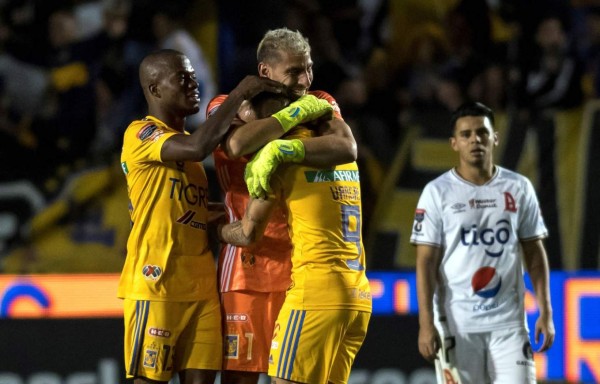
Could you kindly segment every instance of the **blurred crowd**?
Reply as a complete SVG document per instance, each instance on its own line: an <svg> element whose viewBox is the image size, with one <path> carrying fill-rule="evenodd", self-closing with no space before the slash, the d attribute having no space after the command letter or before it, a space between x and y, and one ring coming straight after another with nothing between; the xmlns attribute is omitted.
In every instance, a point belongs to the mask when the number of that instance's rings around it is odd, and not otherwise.
<svg viewBox="0 0 600 384"><path fill-rule="evenodd" d="M136 69L143 55L157 48L175 48L187 54L196 71L204 106L216 93L227 93L245 74L256 74L256 46L266 30L283 26L303 32L311 44L314 69L313 89L322 89L334 95L359 144L359 162L363 187L364 230L366 234L389 165L402 143L409 126L419 126L422 135L437 138L449 137L449 114L466 100L479 100L509 118L511 128L501 163L509 168L517 168L526 135L535 135L539 148L538 191L551 231L557 229L554 165L556 152L553 133L542 123L555 112L577 110L600 95L600 2L580 0L513 0L217 0L60 0L0 0L0 183L10 183L25 179L31 182L45 204L57 196L69 175L86 167L114 162L119 156L121 135L129 122L146 114ZM553 268L564 268L561 252L550 258ZM188 121L188 130L194 130L205 114L201 113ZM582 265L597 268L597 260ZM560 249L560 244L551 244L550 249Z"/></svg>

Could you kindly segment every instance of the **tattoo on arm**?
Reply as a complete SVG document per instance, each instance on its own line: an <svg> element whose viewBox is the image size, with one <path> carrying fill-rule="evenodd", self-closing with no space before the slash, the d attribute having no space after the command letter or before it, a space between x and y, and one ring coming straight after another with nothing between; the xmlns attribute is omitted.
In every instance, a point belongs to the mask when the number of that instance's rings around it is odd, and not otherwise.
<svg viewBox="0 0 600 384"><path fill-rule="evenodd" d="M246 246L250 244L253 240L251 236L244 235L243 230L242 221L237 221L223 227L221 234L222 239L227 243L238 246Z"/></svg>

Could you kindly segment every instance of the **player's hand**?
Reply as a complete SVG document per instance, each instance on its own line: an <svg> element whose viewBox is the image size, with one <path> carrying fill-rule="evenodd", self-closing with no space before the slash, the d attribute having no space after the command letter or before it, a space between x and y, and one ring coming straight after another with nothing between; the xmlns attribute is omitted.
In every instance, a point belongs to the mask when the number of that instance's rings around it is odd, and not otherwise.
<svg viewBox="0 0 600 384"><path fill-rule="evenodd" d="M266 198L270 190L270 179L280 163L289 162L300 162L304 159L305 153L304 144L298 139L290 140L275 140L268 143L259 151L255 154L251 161L246 165L244 177L250 196L254 198Z"/></svg>
<svg viewBox="0 0 600 384"><path fill-rule="evenodd" d="M534 340L537 345L540 340L540 335L543 335L543 342L537 352L543 352L549 349L552 345L554 341L555 335L555 330L553 320L551 315L542 314L538 318L535 325L535 329Z"/></svg>
<svg viewBox="0 0 600 384"><path fill-rule="evenodd" d="M327 100L317 98L313 95L307 94L295 101L285 108L272 115L272 117L276 118L283 128L284 132L288 132L289 130L297 125L320 118L332 118L333 108Z"/></svg>
<svg viewBox="0 0 600 384"><path fill-rule="evenodd" d="M247 75L234 89L231 93L240 93L244 99L248 100L262 92L268 92L276 94L287 94L289 89L283 84L265 77L261 77L253 75Z"/></svg>
<svg viewBox="0 0 600 384"><path fill-rule="evenodd" d="M439 333L433 324L429 326L421 326L419 330L418 342L419 350L420 354L428 361L433 362L435 359L438 351L441 346L441 342L440 338Z"/></svg>

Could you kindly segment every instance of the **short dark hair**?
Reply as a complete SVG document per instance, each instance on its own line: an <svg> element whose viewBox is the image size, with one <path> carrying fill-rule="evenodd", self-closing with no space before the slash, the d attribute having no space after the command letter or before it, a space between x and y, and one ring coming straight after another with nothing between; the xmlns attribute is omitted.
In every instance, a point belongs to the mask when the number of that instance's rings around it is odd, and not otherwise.
<svg viewBox="0 0 600 384"><path fill-rule="evenodd" d="M454 133L456 123L459 118L467 116L483 116L489 118L489 119L493 127L495 124L494 114L493 110L482 103L478 102L468 102L463 104L452 113L450 124L450 131L452 136Z"/></svg>

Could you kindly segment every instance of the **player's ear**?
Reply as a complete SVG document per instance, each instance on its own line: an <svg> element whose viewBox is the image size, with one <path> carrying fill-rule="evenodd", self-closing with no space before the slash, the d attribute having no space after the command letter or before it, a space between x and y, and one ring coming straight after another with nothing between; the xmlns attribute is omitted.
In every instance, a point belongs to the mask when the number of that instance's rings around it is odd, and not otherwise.
<svg viewBox="0 0 600 384"><path fill-rule="evenodd" d="M452 149L457 152L459 151L458 147L456 143L456 138L453 136L449 138L449 142Z"/></svg>
<svg viewBox="0 0 600 384"><path fill-rule="evenodd" d="M258 72L259 76L264 77L270 78L270 67L266 64L264 62L260 62L258 65Z"/></svg>
<svg viewBox="0 0 600 384"><path fill-rule="evenodd" d="M151 95L158 97L160 97L160 93L158 87L159 86L155 83L152 83L148 85L148 90Z"/></svg>

